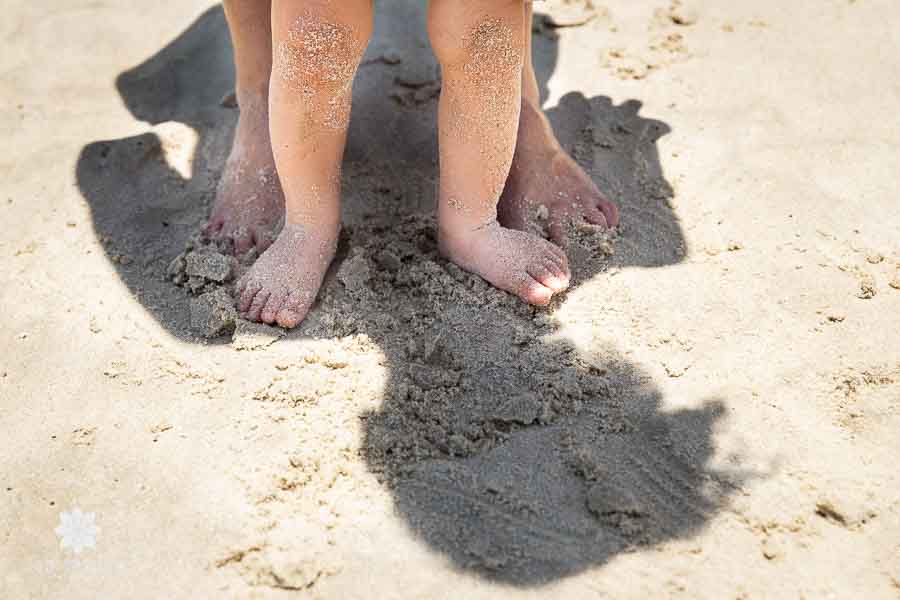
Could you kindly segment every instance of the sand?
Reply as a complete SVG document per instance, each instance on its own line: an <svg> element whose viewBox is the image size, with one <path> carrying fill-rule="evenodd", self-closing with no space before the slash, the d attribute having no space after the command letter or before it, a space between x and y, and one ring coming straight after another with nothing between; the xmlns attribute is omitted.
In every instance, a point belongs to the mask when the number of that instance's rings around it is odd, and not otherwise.
<svg viewBox="0 0 900 600"><path fill-rule="evenodd" d="M242 322L223 300L245 266L198 242L195 235L208 212L236 120L227 32L219 6L194 0L166 5L131 2L84 6L15 2L0 28L7 50L0 58L2 219L0 239L0 432L0 596L7 598L184 597L465 598L897 598L900 593L900 339L900 222L897 217L899 13L889 1L722 4L550 1L536 5L536 62L547 112L563 144L621 207L622 225L614 236L579 229L569 251L573 288L546 309L534 309L439 258L432 217L436 192L436 65L425 40L423 2L378 2L376 32L358 76L343 176L345 230L317 304L301 327L290 332ZM546 225L537 209L533 229Z"/></svg>

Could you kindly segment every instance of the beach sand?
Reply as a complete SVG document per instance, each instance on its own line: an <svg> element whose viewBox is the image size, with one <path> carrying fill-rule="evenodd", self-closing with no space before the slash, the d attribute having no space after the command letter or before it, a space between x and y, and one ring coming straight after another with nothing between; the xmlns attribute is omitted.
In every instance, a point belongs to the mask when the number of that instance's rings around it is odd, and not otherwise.
<svg viewBox="0 0 900 600"><path fill-rule="evenodd" d="M535 50L545 107L563 145L621 208L622 226L613 236L578 230L570 252L573 287L547 309L530 308L438 256L432 215L437 185L435 114L440 77L424 29L424 1L377 1L376 32L358 76L343 176L345 225L337 257L310 316L293 332L236 321L226 294L244 265L193 241L208 212L236 124L230 46L222 9L209 1L80 3L14 1L0 27L0 132L0 309L0 596L7 598L183 597L458 598L897 598L900 594L900 154L900 11L888 0L730 3L557 0L537 4Z"/></svg>

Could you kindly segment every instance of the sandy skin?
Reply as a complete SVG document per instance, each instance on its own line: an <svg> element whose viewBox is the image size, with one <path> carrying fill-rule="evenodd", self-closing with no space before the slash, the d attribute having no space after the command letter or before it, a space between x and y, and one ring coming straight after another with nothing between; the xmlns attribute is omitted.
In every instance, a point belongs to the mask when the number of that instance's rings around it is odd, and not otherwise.
<svg viewBox="0 0 900 600"><path fill-rule="evenodd" d="M260 257L255 268L239 282L235 295L239 311L246 320L277 324L286 328L294 327L300 322L313 303L326 271L335 253L338 228L317 227L309 228L294 224L285 226L275 243Z"/></svg>
<svg viewBox="0 0 900 600"><path fill-rule="evenodd" d="M439 113L441 180L439 208L439 247L446 258L531 304L544 305L569 286L570 274L564 248L566 223L580 219L601 227L617 225L617 210L561 148L539 106L536 80L531 62L531 5L516 1L477 3L463 7L446 2L434 2L429 14L429 33L445 77ZM235 44L238 75L245 74L247 89L270 73L269 112L250 109L241 121L255 124L239 128L209 226L211 236L232 241L237 254L252 248L266 251L283 202L286 228L284 233L237 285L237 304L243 318L291 328L301 321L311 306L336 248L340 194L338 178L349 116L351 83L371 31L371 6L362 1L352 10L316 3L301 8L276 1L273 6L272 62L261 60L251 40L268 32L254 23L264 12L233 1L226 10ZM527 219L537 202L549 210L551 243L526 231ZM243 157L247 154L263 173L278 171L281 183L245 178ZM259 127L259 115L265 115L269 128ZM268 143L275 149L270 156L264 150Z"/></svg>
<svg viewBox="0 0 900 600"><path fill-rule="evenodd" d="M498 220L509 229L524 230L541 205L547 209L548 232L552 241L564 249L568 244L568 224L583 221L602 228L618 226L619 212L617 206L602 193L584 171L560 146L546 117L535 101L525 98L520 118L519 133L515 156L498 209Z"/></svg>
<svg viewBox="0 0 900 600"><path fill-rule="evenodd" d="M260 254L266 250L274 239L275 228L284 215L284 196L277 173L268 132L268 116L267 99L260 97L252 98L245 96L241 106L241 111L231 152L218 186L215 202L205 233L213 240L221 243L236 255L241 255L255 247Z"/></svg>
<svg viewBox="0 0 900 600"><path fill-rule="evenodd" d="M228 160L218 186L215 200L206 231L209 237L240 256L254 247L261 254L274 240L276 227L283 217L285 209L284 196L275 163L269 132L269 83L272 61L270 2L224 2L235 55L236 93L240 114Z"/></svg>

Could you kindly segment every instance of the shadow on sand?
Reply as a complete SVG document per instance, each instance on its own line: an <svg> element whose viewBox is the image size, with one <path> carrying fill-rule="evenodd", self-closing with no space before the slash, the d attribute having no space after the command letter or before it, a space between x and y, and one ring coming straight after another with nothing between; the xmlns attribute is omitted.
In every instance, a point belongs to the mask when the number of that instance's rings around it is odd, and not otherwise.
<svg viewBox="0 0 900 600"><path fill-rule="evenodd" d="M607 562L616 554L696 534L726 501L741 475L712 470L714 428L722 412L721 400L710 398L701 409L663 412L661 394L641 369L606 349L602 361L559 338L552 315L525 306L440 259L436 251L432 222L421 216L433 210L436 177L435 102L432 93L416 93L436 80L437 68L425 42L421 1L378 3L376 34L358 78L344 173L346 230L341 255L359 277L328 276L317 306L305 323L279 344L309 336L367 335L383 349L391 376L380 409L364 416L364 457L370 470L392 491L398 512L426 544L450 557L459 567L519 586L537 585ZM129 138L92 142L84 148L77 165L77 184L91 211L94 225L121 279L151 315L175 337L191 342L186 294L165 280L166 267L205 218L229 147L237 112L219 103L233 88L230 44L221 8L209 10L155 56L117 77L116 88L133 116L152 125L147 133ZM662 170L655 142L669 131L667 124L641 116L638 100L615 105L606 97L587 98L573 91L547 111L563 144L621 207L623 231L613 256L574 256L575 287L613 267L655 267L679 263L685 253L682 229L669 203L673 193ZM557 41L543 29L535 41L535 61L544 89L556 65ZM389 48L399 51L405 62L391 67L376 59ZM169 163L178 152L189 152L190 173Z"/></svg>

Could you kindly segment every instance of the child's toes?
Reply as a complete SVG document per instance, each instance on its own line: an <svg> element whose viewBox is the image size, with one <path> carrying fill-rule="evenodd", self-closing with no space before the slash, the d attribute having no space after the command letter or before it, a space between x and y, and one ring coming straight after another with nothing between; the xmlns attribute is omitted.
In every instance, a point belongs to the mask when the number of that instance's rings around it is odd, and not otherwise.
<svg viewBox="0 0 900 600"><path fill-rule="evenodd" d="M260 315L262 321L269 324L274 323L278 314L281 309L288 294L286 289L282 288L275 291L270 295L268 300Z"/></svg>
<svg viewBox="0 0 900 600"><path fill-rule="evenodd" d="M277 314L276 321L279 326L290 329L298 325L303 317L300 314L290 309L283 309Z"/></svg>
<svg viewBox="0 0 900 600"><path fill-rule="evenodd" d="M523 283L519 295L522 299L531 304L542 306L547 305L550 301L554 291L544 285L530 275L526 275L526 279Z"/></svg>
<svg viewBox="0 0 900 600"><path fill-rule="evenodd" d="M569 271L553 260L547 259L545 263L546 268L556 277L558 281L562 282L562 288L568 287L570 280L570 276Z"/></svg>
<svg viewBox="0 0 900 600"><path fill-rule="evenodd" d="M249 310L254 299L257 294L262 288L261 284L252 280L251 282L245 283L239 297L238 306L238 312L243 314Z"/></svg>
<svg viewBox="0 0 900 600"><path fill-rule="evenodd" d="M271 294L270 290L264 289L257 293L253 300L247 313L246 318L251 321L258 322L260 321L260 316Z"/></svg>
<svg viewBox="0 0 900 600"><path fill-rule="evenodd" d="M290 293L282 305L276 316L276 321L278 325L287 328L292 328L299 324L305 315L308 309L303 301L303 296L297 291Z"/></svg>
<svg viewBox="0 0 900 600"><path fill-rule="evenodd" d="M559 288L552 286L557 292L569 286L570 274L567 256L563 250L557 246L548 242L544 242L543 250L543 254L541 262L549 269L559 282Z"/></svg>
<svg viewBox="0 0 900 600"><path fill-rule="evenodd" d="M547 242L544 246L544 250L546 251L555 258L557 262L561 264L563 268L568 269L568 259L565 251L558 246Z"/></svg>
<svg viewBox="0 0 900 600"><path fill-rule="evenodd" d="M532 278L544 286L550 288L552 291L557 285L557 277L551 272L549 268L541 264L536 264L528 267L527 272Z"/></svg>
<svg viewBox="0 0 900 600"><path fill-rule="evenodd" d="M567 277L569 276L570 270L569 272L568 260L566 256L559 248L551 244L547 244L556 251L546 253L543 258L545 263L552 263L556 269L563 273Z"/></svg>
<svg viewBox="0 0 900 600"><path fill-rule="evenodd" d="M543 264L536 264L527 269L528 274L535 280L555 293L565 289L565 283L563 279L559 277L547 266Z"/></svg>

